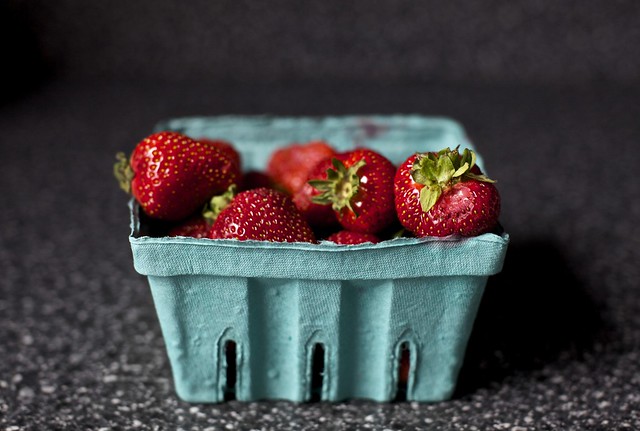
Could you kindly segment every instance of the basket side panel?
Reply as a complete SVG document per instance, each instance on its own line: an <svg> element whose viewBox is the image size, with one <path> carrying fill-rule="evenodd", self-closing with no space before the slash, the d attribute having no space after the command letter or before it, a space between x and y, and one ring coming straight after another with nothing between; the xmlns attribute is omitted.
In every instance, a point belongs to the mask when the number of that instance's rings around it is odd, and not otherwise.
<svg viewBox="0 0 640 431"><path fill-rule="evenodd" d="M398 342L404 338L402 334L411 334L409 339L416 343L415 357L412 361L408 385L407 399L418 401L438 401L450 398L455 388L458 373L463 361L467 343L486 283L487 277L458 276L460 277L433 277L411 280L400 280L396 281L398 294L394 298L393 314L394 318L392 325L398 335L394 346L389 346L390 349L396 347Z"/></svg>
<svg viewBox="0 0 640 431"><path fill-rule="evenodd" d="M305 395L302 389L302 380L305 358L300 339L299 316L299 288L297 280L251 278L248 283L248 304L249 348L251 355L249 365L251 377L251 384L247 398L254 400L267 399L283 399L295 401L302 401Z"/></svg>
<svg viewBox="0 0 640 431"><path fill-rule="evenodd" d="M338 396L339 357L338 352L339 345L338 340L341 311L341 281L317 280L299 280L299 303L300 307L299 322L301 341L304 345L306 359L302 383L302 388L305 400L310 399L312 390L312 376L313 368L312 355L315 344L319 344L323 347L325 354L322 372L322 385L320 389L320 400L335 400Z"/></svg>
<svg viewBox="0 0 640 431"><path fill-rule="evenodd" d="M388 353L387 349L390 326L391 299L394 287L392 280L375 281L367 280L365 281L346 281L342 283L340 303L341 307L338 338L340 358L337 365L338 385L334 400L353 398L368 399L379 401L385 401L389 399Z"/></svg>
<svg viewBox="0 0 640 431"><path fill-rule="evenodd" d="M418 401L436 401L449 399L454 388L487 277L430 277L396 280L362 280L358 281L294 280L205 276L177 276L173 277L148 277L172 368L177 393L182 399L192 402L221 402L224 398L226 366L222 347L226 340L233 339L238 345L236 395L239 400L282 399L298 402L308 400L311 393L310 351L317 342L325 348L325 367L321 399L329 401L351 399L392 400L397 390L398 348L401 342L408 341L413 354L406 399Z"/></svg>
<svg viewBox="0 0 640 431"><path fill-rule="evenodd" d="M226 369L220 344L233 338L241 355L238 355L236 391L239 398L246 393L250 383L250 375L246 372L249 359L247 317L247 280L242 278L199 276L185 276L159 277L149 276L149 283L172 369L176 391L183 400L191 402L219 402L223 400L225 379L221 377Z"/></svg>

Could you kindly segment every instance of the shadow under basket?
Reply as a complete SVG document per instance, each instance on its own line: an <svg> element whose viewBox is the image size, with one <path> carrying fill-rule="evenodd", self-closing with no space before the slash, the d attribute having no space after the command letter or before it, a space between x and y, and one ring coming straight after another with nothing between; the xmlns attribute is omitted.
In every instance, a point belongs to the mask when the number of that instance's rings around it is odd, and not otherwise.
<svg viewBox="0 0 640 431"><path fill-rule="evenodd" d="M501 271L509 240L508 233L489 233L470 238L400 238L373 244L342 246L327 242L317 244L155 237L146 234L144 218L135 202L131 201L131 245L135 269L148 279L172 369L177 395L187 402L216 403L232 399L243 400L338 401L347 399L437 401L451 398L487 278ZM415 151L435 151L447 146L473 148L457 123L447 119L412 116L374 116L317 118L225 117L175 119L158 125L155 130L176 130L193 137L221 138L233 142L243 156L244 170L263 169L270 152L287 143L325 139L340 151L363 144L382 153L398 164Z"/></svg>

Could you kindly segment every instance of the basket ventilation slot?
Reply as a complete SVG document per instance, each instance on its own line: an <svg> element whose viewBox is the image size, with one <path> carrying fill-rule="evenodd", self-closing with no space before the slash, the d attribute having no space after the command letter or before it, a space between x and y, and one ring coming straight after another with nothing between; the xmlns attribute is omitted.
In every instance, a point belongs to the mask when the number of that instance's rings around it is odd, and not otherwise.
<svg viewBox="0 0 640 431"><path fill-rule="evenodd" d="M399 351L398 363L397 386L395 401L402 402L407 400L408 383L409 379L411 364L411 356L409 343L405 341L400 344Z"/></svg>
<svg viewBox="0 0 640 431"><path fill-rule="evenodd" d="M325 368L325 349L323 343L314 343L311 359L311 386L310 391L311 395L310 400L312 402L317 402L321 401L323 389Z"/></svg>
<svg viewBox="0 0 640 431"><path fill-rule="evenodd" d="M227 340L224 345L225 375L224 398L225 401L236 400L237 365L236 344L234 340Z"/></svg>

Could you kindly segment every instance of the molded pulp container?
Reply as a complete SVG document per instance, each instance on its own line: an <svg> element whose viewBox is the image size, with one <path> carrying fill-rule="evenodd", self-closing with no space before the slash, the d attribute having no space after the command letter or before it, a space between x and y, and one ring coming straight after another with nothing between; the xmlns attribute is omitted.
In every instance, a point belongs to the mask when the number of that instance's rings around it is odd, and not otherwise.
<svg viewBox="0 0 640 431"><path fill-rule="evenodd" d="M297 244L145 236L145 218L131 202L132 230L130 239L136 271L147 276L171 364L177 394L188 402L223 402L231 391L238 400L284 399L299 402L314 398L329 401L359 398L381 401L393 401L400 386L409 401L443 401L451 396L487 278L501 270L509 239L507 233L488 233L474 238L400 238L373 245L339 246L331 243ZM272 151L289 143L325 139L340 151L362 145L378 150L398 165L415 151L435 151L445 147L473 148L460 125L450 119L415 116L358 116L322 118L277 118L266 116L177 118L157 125L156 130L175 130L196 138L206 137L230 140L241 152L245 171L264 168ZM398 381L401 350L409 347L409 376L406 384ZM314 360L322 365L321 374L314 370Z"/></svg>

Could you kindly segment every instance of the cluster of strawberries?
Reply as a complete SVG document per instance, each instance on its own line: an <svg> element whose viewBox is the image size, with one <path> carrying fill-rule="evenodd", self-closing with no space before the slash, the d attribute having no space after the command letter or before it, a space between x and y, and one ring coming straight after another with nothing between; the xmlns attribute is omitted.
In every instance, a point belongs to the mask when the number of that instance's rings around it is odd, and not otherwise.
<svg viewBox="0 0 640 431"><path fill-rule="evenodd" d="M290 144L272 152L265 171L242 172L240 155L232 143L223 140L195 139L177 132L163 131L148 136L137 144L130 157L118 153L114 172L122 188L133 196L149 217L174 223L168 236L187 236L199 238L303 242L331 241L340 244L376 243L394 236L475 236L492 230L497 226L500 209L500 197L493 181L484 175L475 163L474 151L445 148L438 152L412 153L398 168L382 154L363 147L340 153L324 140Z"/></svg>

